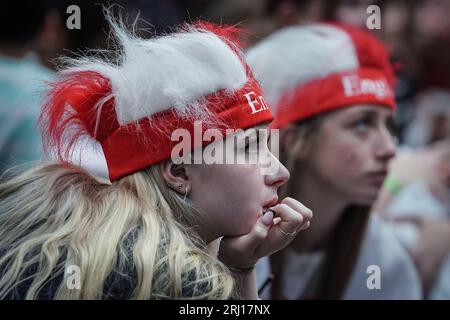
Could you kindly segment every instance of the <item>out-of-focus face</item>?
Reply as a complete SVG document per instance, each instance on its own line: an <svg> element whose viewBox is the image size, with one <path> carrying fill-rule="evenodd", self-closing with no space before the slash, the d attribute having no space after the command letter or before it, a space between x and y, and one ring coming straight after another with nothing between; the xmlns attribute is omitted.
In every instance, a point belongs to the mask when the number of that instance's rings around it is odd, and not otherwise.
<svg viewBox="0 0 450 320"><path fill-rule="evenodd" d="M368 7L373 4L374 1L368 0L341 0L338 5L336 9L336 19L341 22L349 24L360 27L366 27L366 22L368 17L367 10Z"/></svg>
<svg viewBox="0 0 450 320"><path fill-rule="evenodd" d="M422 41L439 41L448 39L450 32L450 23L448 16L450 13L450 4L448 0L425 0L420 2L420 4L414 8L413 16L414 20L414 27L417 33L417 36L421 36Z"/></svg>
<svg viewBox="0 0 450 320"><path fill-rule="evenodd" d="M324 192L334 192L350 204L370 205L375 199L387 173L389 160L395 155L396 144L388 128L393 116L393 111L384 107L373 105L358 105L335 111L325 116L312 143L305 160L305 169L323 185Z"/></svg>
<svg viewBox="0 0 450 320"><path fill-rule="evenodd" d="M273 206L278 202L277 189L288 180L290 174L287 170L270 151L267 144L269 136L266 130L258 135L255 129L250 132L245 132L249 139L245 140L243 135L237 137L237 141L243 139L249 143L237 143L234 149L238 158L243 157L253 152L259 152L258 156L269 157L276 165L276 169L266 174L260 163L246 164L195 164L187 166L191 190L189 197L194 205L199 211L202 218L201 227L209 239L213 239L222 236L239 236L248 233L266 208ZM249 146L254 142L259 144L259 151L252 150ZM225 148L218 148L216 152L226 152ZM225 140L230 139L228 136Z"/></svg>

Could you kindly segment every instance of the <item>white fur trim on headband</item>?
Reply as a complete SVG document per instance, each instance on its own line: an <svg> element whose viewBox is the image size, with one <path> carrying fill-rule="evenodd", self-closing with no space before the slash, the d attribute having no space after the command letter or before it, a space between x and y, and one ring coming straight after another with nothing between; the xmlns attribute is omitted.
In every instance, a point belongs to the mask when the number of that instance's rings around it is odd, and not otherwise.
<svg viewBox="0 0 450 320"><path fill-rule="evenodd" d="M122 48L119 64L104 62L99 59L92 59L88 58L68 61L72 66L64 72L91 71L98 72L110 80L112 84L112 93L115 100L115 106L119 124L124 125L172 107L181 114L190 114L197 111L191 109L196 107L195 102L200 98L221 89L233 91L243 86L247 80L245 67L239 57L225 42L212 32L193 29L187 32L176 33L164 37L148 40L136 38L128 34L118 26L113 26L117 37Z"/></svg>
<svg viewBox="0 0 450 320"><path fill-rule="evenodd" d="M326 24L316 24L309 26L298 26L285 28L273 34L249 50L246 55L246 59L253 72L255 77L261 84L267 101L272 108L277 105L278 100L285 91L314 79L320 78L332 73L352 69L359 67L359 63L355 48L349 35L341 29Z"/></svg>

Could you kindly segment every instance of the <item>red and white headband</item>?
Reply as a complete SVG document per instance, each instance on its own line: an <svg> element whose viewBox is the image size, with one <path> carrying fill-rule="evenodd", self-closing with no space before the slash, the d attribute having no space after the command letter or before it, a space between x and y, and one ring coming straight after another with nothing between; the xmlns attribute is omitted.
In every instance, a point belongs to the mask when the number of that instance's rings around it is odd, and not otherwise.
<svg viewBox="0 0 450 320"><path fill-rule="evenodd" d="M228 129L244 129L273 120L272 115L264 99L258 82L254 79L239 50L234 37L236 30L229 27L220 27L205 23L188 27L178 33L156 39L144 40L130 36L116 24L111 23L122 48L120 62L100 61L96 59L86 59L71 61L72 67L64 71L62 80L54 83L41 114L45 146L60 159L79 165L102 179L113 181L170 158L172 149L178 142L170 140L172 132L177 129L187 129L193 138L197 129L193 122L206 120L207 125L213 123L223 134ZM192 149L202 147L193 142ZM201 141L204 146L211 142ZM205 126L202 131L212 128Z"/></svg>
<svg viewBox="0 0 450 320"><path fill-rule="evenodd" d="M261 84L267 100L272 107L275 119L270 126L274 128L279 128L291 122L300 121L318 114L358 104L373 104L395 109L395 102L393 90L395 81L387 50L381 42L372 35L355 27L332 23L317 23L305 26L297 26L281 29L259 43L247 52L247 61Z"/></svg>
<svg viewBox="0 0 450 320"><path fill-rule="evenodd" d="M396 105L393 92L383 72L377 69L367 68L360 68L356 70L331 74L323 78L314 80L290 90L280 99L275 120L270 124L271 128L280 128L289 123L303 120L321 113L360 104L372 104L385 106L394 110Z"/></svg>
<svg viewBox="0 0 450 320"><path fill-rule="evenodd" d="M110 133L100 142L108 165L109 176L112 181L170 158L172 149L178 142L171 140L171 133L177 129L184 129L188 130L192 139L191 145L193 149L205 146L213 141L203 141L201 146L194 141L195 131L194 122L189 119L184 119L175 113L172 109L153 115L151 122L145 117L136 124L120 126L116 123L112 124ZM215 116L217 123L216 129L220 130L225 137L226 129L245 129L261 123L272 121L273 117L264 99L260 88L256 80L250 78L248 82L240 89L231 95L223 90L206 97L208 108ZM202 133L209 128L203 127Z"/></svg>

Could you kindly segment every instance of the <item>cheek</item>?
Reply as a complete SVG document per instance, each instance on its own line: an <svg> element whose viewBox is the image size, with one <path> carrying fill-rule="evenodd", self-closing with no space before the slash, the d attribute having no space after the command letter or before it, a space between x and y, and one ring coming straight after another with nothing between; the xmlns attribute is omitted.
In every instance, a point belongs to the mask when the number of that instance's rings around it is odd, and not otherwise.
<svg viewBox="0 0 450 320"><path fill-rule="evenodd" d="M362 174L364 170L366 160L364 155L365 153L364 146L350 137L341 137L341 139L337 139L329 140L321 145L319 152L321 157L318 161L319 170L323 172L330 180L334 180L338 184L348 183Z"/></svg>
<svg viewBox="0 0 450 320"><path fill-rule="evenodd" d="M361 174L364 169L365 164L366 160L364 156L364 147L357 143L346 142L348 143L342 143L341 148L341 164L343 171L352 176Z"/></svg>
<svg viewBox="0 0 450 320"><path fill-rule="evenodd" d="M225 205L222 216L225 220L224 224L227 228L230 235L241 235L249 232L253 225L259 217L262 205L262 196L264 185L264 181L257 167L252 165L234 165L233 169L229 171L227 175L222 177L224 182L224 190L225 196L223 197Z"/></svg>
<svg viewBox="0 0 450 320"><path fill-rule="evenodd" d="M206 223L220 235L231 236L246 234L251 228L259 216L262 204L261 197L263 185L263 178L257 169L251 166L241 165L224 165L211 171L207 178L203 179L199 178L195 186L197 190L193 191L193 202L199 208Z"/></svg>

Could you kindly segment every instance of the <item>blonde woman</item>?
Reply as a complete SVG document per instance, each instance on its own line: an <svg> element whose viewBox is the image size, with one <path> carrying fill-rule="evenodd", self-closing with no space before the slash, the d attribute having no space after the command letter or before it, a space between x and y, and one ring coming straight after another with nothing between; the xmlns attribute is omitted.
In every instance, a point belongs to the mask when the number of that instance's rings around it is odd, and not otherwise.
<svg viewBox="0 0 450 320"><path fill-rule="evenodd" d="M389 129L395 109L394 78L387 51L375 37L356 28L333 24L314 24L313 25L285 28L273 34L248 51L247 60L262 86L270 105L274 107L275 119L270 126L281 128L280 161L290 169L291 179L283 188L282 193L299 200L314 211L315 217L312 227L298 235L287 248L272 256L272 271L275 276L271 290L271 298L302 299L415 299L423 297L419 277L411 259L389 226L377 215L369 213L387 174L389 160L395 155L396 145Z"/></svg>
<svg viewBox="0 0 450 320"><path fill-rule="evenodd" d="M58 160L43 163L0 184L0 297L4 299L153 299L186 298L202 299L257 298L254 267L259 258L279 250L290 242L297 231L308 226L311 212L295 200L288 198L278 202L277 189L288 180L289 173L267 149L268 134L258 135L254 128L265 127L273 118L264 102L258 83L254 80L233 37L234 30L205 24L189 25L170 35L148 40L135 37L117 23L111 22L121 51L94 58L71 60L49 92L41 117L45 147ZM270 174L265 175L259 162L246 164L190 164L172 155L180 140L172 137L178 133L189 133L192 138L208 129L224 132L228 129L243 129L245 134L228 134L223 140L259 140L258 155L267 157L276 165ZM181 157L189 159L189 152L221 143L216 131L216 140L196 141ZM217 256L210 253L207 245L223 236ZM248 144L231 149L239 158L248 153ZM216 152L230 152L227 148L216 147Z"/></svg>

